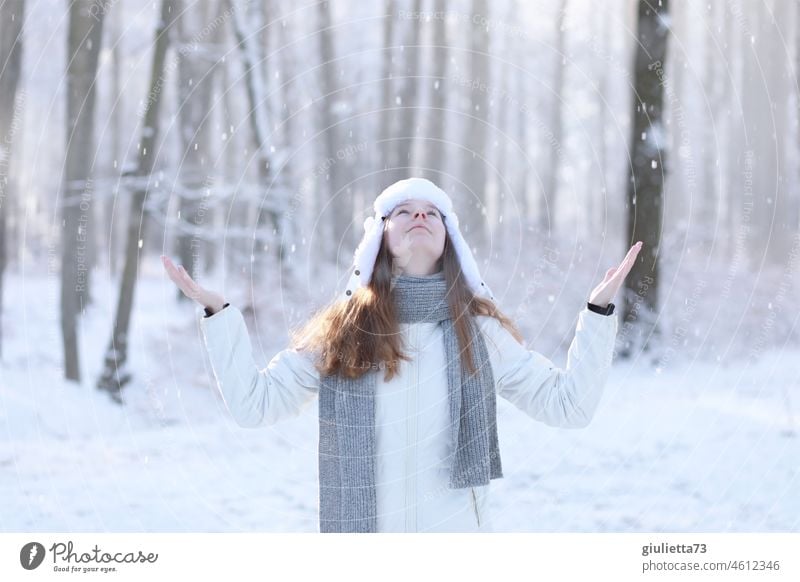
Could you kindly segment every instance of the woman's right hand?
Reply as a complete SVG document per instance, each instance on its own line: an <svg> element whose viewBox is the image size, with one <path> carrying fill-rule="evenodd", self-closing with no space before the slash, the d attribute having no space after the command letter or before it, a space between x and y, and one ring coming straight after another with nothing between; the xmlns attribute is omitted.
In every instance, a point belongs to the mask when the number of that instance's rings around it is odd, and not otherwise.
<svg viewBox="0 0 800 582"><path fill-rule="evenodd" d="M196 301L202 306L209 309L213 313L220 311L226 302L220 294L205 289L196 283L189 275L182 266L176 266L166 255L161 255L162 262L170 278L180 289L187 297Z"/></svg>

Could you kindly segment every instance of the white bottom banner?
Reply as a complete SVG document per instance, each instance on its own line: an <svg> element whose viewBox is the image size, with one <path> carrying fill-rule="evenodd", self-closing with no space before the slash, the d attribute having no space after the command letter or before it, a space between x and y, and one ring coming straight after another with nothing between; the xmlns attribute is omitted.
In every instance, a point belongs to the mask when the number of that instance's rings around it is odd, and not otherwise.
<svg viewBox="0 0 800 582"><path fill-rule="evenodd" d="M215 577L235 581L317 577L326 580L368 580L417 576L424 579L493 580L512 579L558 581L591 580L796 581L800 580L800 534L685 534L677 533L629 534L503 534L231 534L9 533L0 535L0 580L182 580L192 576L207 580Z"/></svg>

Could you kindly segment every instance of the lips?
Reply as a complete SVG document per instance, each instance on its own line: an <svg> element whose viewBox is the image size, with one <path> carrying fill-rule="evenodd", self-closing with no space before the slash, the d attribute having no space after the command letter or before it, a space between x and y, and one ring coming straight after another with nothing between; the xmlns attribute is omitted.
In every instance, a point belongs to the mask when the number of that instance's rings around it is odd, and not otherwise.
<svg viewBox="0 0 800 582"><path fill-rule="evenodd" d="M423 225L417 225L408 230L408 232L417 228L422 228L429 232L431 231L426 227Z"/></svg>

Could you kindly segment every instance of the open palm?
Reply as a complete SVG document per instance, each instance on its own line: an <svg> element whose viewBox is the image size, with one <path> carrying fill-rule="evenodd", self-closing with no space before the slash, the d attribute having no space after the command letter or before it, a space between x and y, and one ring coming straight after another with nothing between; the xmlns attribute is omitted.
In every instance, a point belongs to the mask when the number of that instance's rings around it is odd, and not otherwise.
<svg viewBox="0 0 800 582"><path fill-rule="evenodd" d="M639 253L642 247L642 242L640 241L631 247L623 260L619 266L608 269L603 279L592 291L590 295L589 302L600 307L605 307L611 302L628 274L632 268Z"/></svg>
<svg viewBox="0 0 800 582"><path fill-rule="evenodd" d="M166 255L161 255L162 261L169 277L180 289L187 297L196 301L202 306L208 308L214 313L222 309L225 302L223 297L216 292L205 289L194 281L182 266L176 266Z"/></svg>

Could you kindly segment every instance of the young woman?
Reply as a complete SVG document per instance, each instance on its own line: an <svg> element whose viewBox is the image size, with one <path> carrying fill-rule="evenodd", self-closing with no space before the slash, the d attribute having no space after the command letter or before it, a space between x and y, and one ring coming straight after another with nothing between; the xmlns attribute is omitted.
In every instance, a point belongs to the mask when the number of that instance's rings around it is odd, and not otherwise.
<svg viewBox="0 0 800 582"><path fill-rule="evenodd" d="M462 235L449 196L430 181L412 177L389 186L374 202L375 215L365 221L365 235L356 251L352 274L343 295L313 316L303 328L293 333L290 347L278 353L263 370L257 368L242 313L216 293L204 289L166 257L161 257L171 279L189 296L207 308L201 324L212 367L225 402L240 427L266 426L299 414L315 397L319 407L319 527L321 532L468 532L493 531L487 505L490 480L503 476L496 425L496 394L505 398L533 418L554 427L583 427L589 424L600 399L612 359L617 323L611 302L637 256L642 243L634 245L618 268L609 269L579 314L576 333L569 350L566 370L557 368L541 354L526 349L514 324L498 310Z"/></svg>

